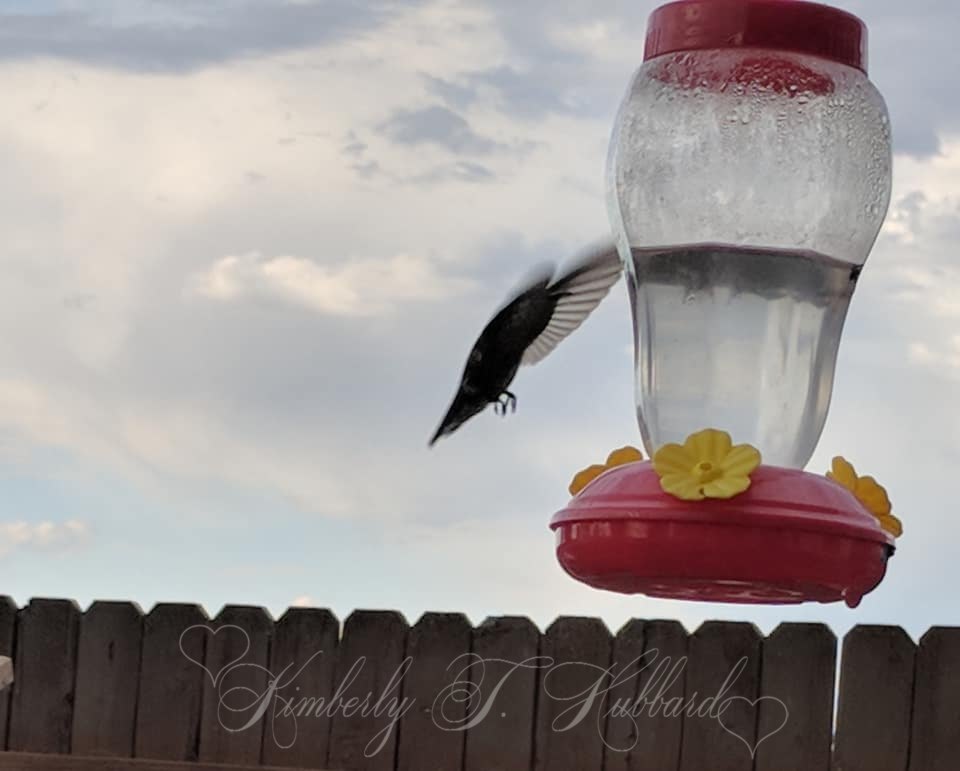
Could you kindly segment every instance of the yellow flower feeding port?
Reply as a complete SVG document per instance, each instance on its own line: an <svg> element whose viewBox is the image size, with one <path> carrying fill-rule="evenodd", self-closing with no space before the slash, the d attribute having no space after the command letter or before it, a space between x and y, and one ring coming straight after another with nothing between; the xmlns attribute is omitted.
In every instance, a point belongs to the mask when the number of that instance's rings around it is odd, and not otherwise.
<svg viewBox="0 0 960 771"><path fill-rule="evenodd" d="M892 513L892 506L885 489L870 476L859 477L851 464L840 456L833 458L831 471L827 472L826 476L836 481L851 491L866 508L876 517L882 528L896 537L902 536L902 524Z"/></svg>
<svg viewBox="0 0 960 771"><path fill-rule="evenodd" d="M761 462L760 453L751 445L740 445L733 447L728 433L714 429L705 429L689 437L683 445L667 444L659 449L653 459L653 466L661 481L661 486L664 491L684 500L701 500L705 498L729 498L746 490L750 485L750 474Z"/></svg>
<svg viewBox="0 0 960 771"><path fill-rule="evenodd" d="M594 479L610 468L632 462L643 461L643 454L634 447L626 446L611 452L604 464L594 464L582 470L576 474L570 484L569 489L570 495L575 495Z"/></svg>

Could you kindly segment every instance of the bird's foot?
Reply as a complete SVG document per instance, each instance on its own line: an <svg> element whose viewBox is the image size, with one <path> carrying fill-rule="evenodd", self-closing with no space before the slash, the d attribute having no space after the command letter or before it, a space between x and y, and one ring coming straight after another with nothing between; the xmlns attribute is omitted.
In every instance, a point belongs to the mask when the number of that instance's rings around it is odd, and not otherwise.
<svg viewBox="0 0 960 771"><path fill-rule="evenodd" d="M516 410L516 398L514 394L504 391L493 404L495 413L501 416L505 416L507 412L508 408L514 413Z"/></svg>

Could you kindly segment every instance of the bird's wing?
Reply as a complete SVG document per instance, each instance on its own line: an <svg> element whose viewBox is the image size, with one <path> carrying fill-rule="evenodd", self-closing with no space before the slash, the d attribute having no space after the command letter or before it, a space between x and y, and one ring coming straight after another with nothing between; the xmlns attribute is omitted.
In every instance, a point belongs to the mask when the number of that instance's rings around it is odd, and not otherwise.
<svg viewBox="0 0 960 771"><path fill-rule="evenodd" d="M555 263L543 261L532 266L516 284L495 313L495 315L513 303L522 295L539 288L546 288L550 283L556 272L557 267Z"/></svg>
<svg viewBox="0 0 960 771"><path fill-rule="evenodd" d="M611 243L606 243L590 252L573 267L548 287L548 293L557 301L549 321L541 334L528 346L523 355L522 364L529 365L537 363L549 354L561 341L582 324L589 314L594 310L620 277L622 266L616 247Z"/></svg>

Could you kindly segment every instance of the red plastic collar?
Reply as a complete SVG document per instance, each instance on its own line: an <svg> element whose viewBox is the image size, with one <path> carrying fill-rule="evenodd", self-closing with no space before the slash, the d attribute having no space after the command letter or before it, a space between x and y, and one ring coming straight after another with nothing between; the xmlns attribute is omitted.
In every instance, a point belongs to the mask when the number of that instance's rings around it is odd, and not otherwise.
<svg viewBox="0 0 960 771"><path fill-rule="evenodd" d="M847 12L829 6L798 0L680 0L656 8L649 20L643 61L666 54L683 51L742 47L803 53L834 61L867 72L867 27L859 18Z"/></svg>

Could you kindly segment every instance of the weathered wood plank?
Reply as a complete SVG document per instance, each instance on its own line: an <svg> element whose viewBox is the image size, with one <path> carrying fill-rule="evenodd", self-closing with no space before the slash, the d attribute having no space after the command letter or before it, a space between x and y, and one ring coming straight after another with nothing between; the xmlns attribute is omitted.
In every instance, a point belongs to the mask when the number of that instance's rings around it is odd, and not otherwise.
<svg viewBox="0 0 960 771"><path fill-rule="evenodd" d="M688 635L683 625L676 621L655 620L647 623L645 631L645 663L649 668L642 680L641 696L645 706L634 756L642 761L633 765L631 771L673 771L678 768L682 742L683 718L676 713L682 703L686 688L686 670L688 662Z"/></svg>
<svg viewBox="0 0 960 771"><path fill-rule="evenodd" d="M209 618L198 605L162 603L156 605L144 619L141 664L136 722L135 755L140 758L180 761L193 761L197 760L202 696L206 674L203 666Z"/></svg>
<svg viewBox="0 0 960 771"><path fill-rule="evenodd" d="M104 755L130 757L134 751L136 709L144 617L138 606L128 602L95 602L81 618L77 659L76 698L73 719L71 752L87 756Z"/></svg>
<svg viewBox="0 0 960 771"><path fill-rule="evenodd" d="M560 617L548 628L541 641L541 653L554 661L543 674L538 694L536 729L535 770L540 771L574 771L602 768L604 754L603 733L605 721L603 714L603 693L609 681L608 671L611 654L611 635L601 620L590 618Z"/></svg>
<svg viewBox="0 0 960 771"><path fill-rule="evenodd" d="M960 763L960 628L932 627L921 639L916 659L916 678L914 688L910 761L910 771L954 771Z"/></svg>
<svg viewBox="0 0 960 771"><path fill-rule="evenodd" d="M610 679L607 685L608 691L603 703L603 712L605 717L604 736L606 750L603 771L629 771L640 731L636 708L645 669L645 622L639 619L631 619L616 634L612 645Z"/></svg>
<svg viewBox="0 0 960 771"><path fill-rule="evenodd" d="M464 614L427 613L408 632L407 655L411 666L404 679L403 695L410 707L401 719L400 726L397 769L401 771L460 771L463 763L465 736L464 725L467 705L465 699L451 698L454 692L463 697L469 682L468 676L472 629Z"/></svg>
<svg viewBox="0 0 960 771"><path fill-rule="evenodd" d="M278 678L277 695L280 701L275 707L273 720L264 729L262 758L264 763L279 766L326 767L332 716L328 703L334 692L334 678L339 638L339 621L328 609L289 608L275 625L270 654L270 671L272 677Z"/></svg>
<svg viewBox="0 0 960 771"><path fill-rule="evenodd" d="M231 764L214 764L111 757L21 753L17 752L0 752L0 771L280 771L282 767L268 766L243 766ZM299 771L318 771L315 769L302 769ZM281 771L291 771L288 766Z"/></svg>
<svg viewBox="0 0 960 771"><path fill-rule="evenodd" d="M264 726L269 720L269 710L275 706L267 686L268 679L269 647L273 632L273 620L264 608L249 606L226 606L212 622L204 660L208 676L204 678L204 686L199 749L199 761L213 763L256 764L260 762Z"/></svg>
<svg viewBox="0 0 960 771"><path fill-rule="evenodd" d="M630 622L618 634L614 644L615 680L626 665L630 667L623 677L632 678L611 691L610 708L614 706L618 698L626 698L618 717L612 715L607 719L604 771L674 771L678 768L682 737L683 717L669 714L683 698L687 657L687 634L680 622L656 620L644 622Z"/></svg>
<svg viewBox="0 0 960 771"><path fill-rule="evenodd" d="M821 624L784 623L778 626L762 645L761 699L759 706L758 744L755 771L829 771L832 739L834 690L836 667L837 638L829 628Z"/></svg>
<svg viewBox="0 0 960 771"><path fill-rule="evenodd" d="M489 618L474 630L470 670L471 696L468 705L464 771L530 771L533 758L533 734L539 678L538 663L540 632L529 619L520 617Z"/></svg>
<svg viewBox="0 0 960 771"><path fill-rule="evenodd" d="M400 613L384 611L356 611L346 619L338 653L334 717L332 725L328 765L353 771L393 771L397 742L397 726L405 704L402 697L403 679L407 666L404 658L408 625Z"/></svg>
<svg viewBox="0 0 960 771"><path fill-rule="evenodd" d="M761 637L754 625L743 623L706 622L690 637L684 710L681 771L751 771L756 743L757 703L760 675Z"/></svg>
<svg viewBox="0 0 960 771"><path fill-rule="evenodd" d="M0 656L5 656L12 659L14 654L14 642L18 609L14 601L8 596L0 596ZM9 710L13 689L12 683L0 691L0 749L6 748Z"/></svg>
<svg viewBox="0 0 960 771"><path fill-rule="evenodd" d="M833 771L903 771L907 768L914 673L915 645L901 628L888 626L857 626L845 636L842 653L839 704L833 763Z"/></svg>
<svg viewBox="0 0 960 771"><path fill-rule="evenodd" d="M15 680L13 688L8 744L10 749L19 751L69 753L73 710L77 644L81 611L74 601L54 599L33 599L18 615L15 649Z"/></svg>

